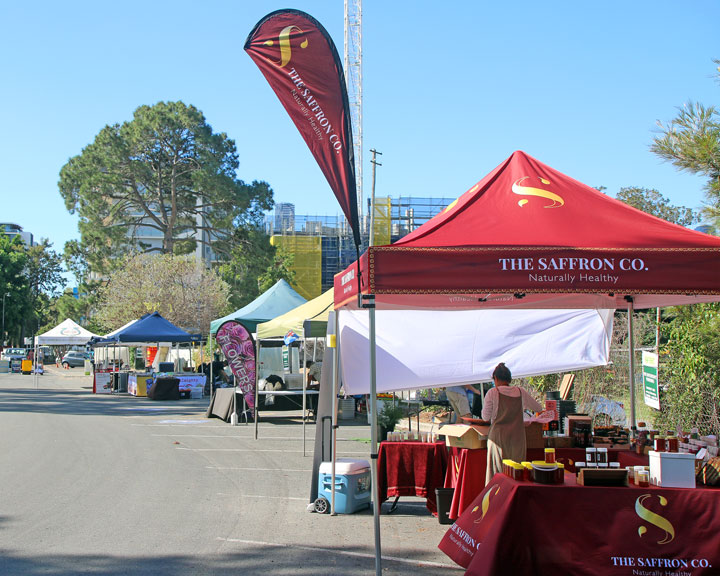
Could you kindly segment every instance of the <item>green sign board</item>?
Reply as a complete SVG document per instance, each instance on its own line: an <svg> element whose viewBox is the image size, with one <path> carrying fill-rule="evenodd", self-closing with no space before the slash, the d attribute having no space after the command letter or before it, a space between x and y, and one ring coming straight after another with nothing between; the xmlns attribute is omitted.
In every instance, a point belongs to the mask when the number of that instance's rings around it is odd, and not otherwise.
<svg viewBox="0 0 720 576"><path fill-rule="evenodd" d="M642 351L642 372L645 403L649 406L656 409L660 410L658 375L658 354Z"/></svg>

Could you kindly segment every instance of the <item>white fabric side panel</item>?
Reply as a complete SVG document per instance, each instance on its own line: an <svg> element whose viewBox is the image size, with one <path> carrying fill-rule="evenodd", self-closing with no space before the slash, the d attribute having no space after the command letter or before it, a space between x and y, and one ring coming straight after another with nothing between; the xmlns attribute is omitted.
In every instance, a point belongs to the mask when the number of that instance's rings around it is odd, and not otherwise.
<svg viewBox="0 0 720 576"><path fill-rule="evenodd" d="M499 362L505 362L515 378L587 368L608 363L614 310L476 310L466 311L376 310L377 366L377 392L385 392L406 389L440 387L489 381L493 370ZM368 311L343 309L339 312L341 363L344 386L348 394L369 394Z"/></svg>

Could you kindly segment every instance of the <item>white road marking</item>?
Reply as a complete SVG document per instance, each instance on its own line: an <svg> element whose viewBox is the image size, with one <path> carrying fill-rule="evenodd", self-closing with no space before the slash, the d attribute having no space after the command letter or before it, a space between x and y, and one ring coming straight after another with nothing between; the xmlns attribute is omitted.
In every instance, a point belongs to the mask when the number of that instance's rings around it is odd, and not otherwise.
<svg viewBox="0 0 720 576"><path fill-rule="evenodd" d="M239 494L240 497L247 498L270 499L282 500L286 500L301 501L308 502L308 498L297 497L271 496L261 495L257 495ZM217 496L231 496L234 498L238 497L238 494L232 494L218 493Z"/></svg>
<svg viewBox="0 0 720 576"><path fill-rule="evenodd" d="M371 559L375 558L375 554L348 551L335 549L300 545L286 544L280 544L268 542L218 537L217 539L231 543L237 543L255 546L262 546L276 548L291 548L313 552L328 553L332 553L340 555ZM419 565L431 567L446 568L455 569L459 571L465 570L461 567L453 564L409 559L383 555L381 558L385 560L414 565Z"/></svg>
<svg viewBox="0 0 720 576"><path fill-rule="evenodd" d="M269 468L242 467L228 467L210 466L206 466L205 469L226 470L231 470L254 471L265 471L288 472L312 472L312 469L291 469Z"/></svg>
<svg viewBox="0 0 720 576"><path fill-rule="evenodd" d="M302 453L302 450L265 449L249 448L251 449L231 448L224 449L220 448L190 448L181 446L177 446L176 449L181 450L201 452L264 452L287 453ZM344 451L342 452L338 452L338 456L359 455L368 455L368 452L350 452Z"/></svg>

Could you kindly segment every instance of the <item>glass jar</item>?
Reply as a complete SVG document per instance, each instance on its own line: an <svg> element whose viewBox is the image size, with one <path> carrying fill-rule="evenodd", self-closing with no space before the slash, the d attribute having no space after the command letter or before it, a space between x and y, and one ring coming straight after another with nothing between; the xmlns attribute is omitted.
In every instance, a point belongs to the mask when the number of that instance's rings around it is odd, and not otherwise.
<svg viewBox="0 0 720 576"><path fill-rule="evenodd" d="M679 439L674 436L669 436L666 440L666 448L667 452L678 452L679 448Z"/></svg>
<svg viewBox="0 0 720 576"><path fill-rule="evenodd" d="M608 468L608 451L606 447L597 448L596 458L598 467L604 468Z"/></svg>
<svg viewBox="0 0 720 576"><path fill-rule="evenodd" d="M592 447L593 448L586 448L586 467L597 467L597 452L596 448Z"/></svg>
<svg viewBox="0 0 720 576"><path fill-rule="evenodd" d="M556 462L556 458L555 449L553 448L545 448L544 452L545 456L545 462L548 463L554 463Z"/></svg>
<svg viewBox="0 0 720 576"><path fill-rule="evenodd" d="M649 471L644 469L637 472L637 485L644 488L649 487Z"/></svg>
<svg viewBox="0 0 720 576"><path fill-rule="evenodd" d="M665 437L661 436L655 436L654 439L654 450L657 452L665 452L666 450L666 441Z"/></svg>
<svg viewBox="0 0 720 576"><path fill-rule="evenodd" d="M644 471L646 467L642 466L635 466L634 469L634 477L635 485L639 485L639 483L640 473Z"/></svg>

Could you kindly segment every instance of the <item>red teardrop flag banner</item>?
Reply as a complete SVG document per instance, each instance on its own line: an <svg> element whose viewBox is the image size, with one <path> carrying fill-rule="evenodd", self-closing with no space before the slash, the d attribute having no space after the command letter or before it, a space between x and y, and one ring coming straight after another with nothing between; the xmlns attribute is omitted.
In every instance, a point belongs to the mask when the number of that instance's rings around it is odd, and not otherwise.
<svg viewBox="0 0 720 576"><path fill-rule="evenodd" d="M259 68L295 124L319 165L338 201L352 229L356 246L360 244L351 121L344 74L335 45L324 27L308 14L297 10L279 10L271 13L261 19L248 36L244 48Z"/></svg>
<svg viewBox="0 0 720 576"><path fill-rule="evenodd" d="M247 404L252 414L255 406L256 366L255 346L252 336L245 326L235 320L231 320L223 323L219 328L216 335L216 340L222 351L234 376L235 384L243 393Z"/></svg>

